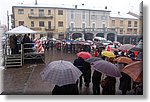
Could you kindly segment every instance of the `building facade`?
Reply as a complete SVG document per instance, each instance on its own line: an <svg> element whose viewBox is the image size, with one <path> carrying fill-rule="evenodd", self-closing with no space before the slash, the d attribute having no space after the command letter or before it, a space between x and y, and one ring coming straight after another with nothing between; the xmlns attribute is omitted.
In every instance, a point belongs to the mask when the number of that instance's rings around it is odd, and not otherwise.
<svg viewBox="0 0 150 102"><path fill-rule="evenodd" d="M139 34L139 19L128 14L121 15L118 11L117 15L112 15L109 10L108 11L106 7L104 10L86 8L86 7L82 6L82 8L75 5L75 7L71 7L67 6L67 7L50 6L32 5L33 6L26 5L27 6L23 5L19 6L13 6L12 9L13 12L12 17L12 28L16 27L20 25L23 25L28 27L43 34L44 36L53 37L57 39L62 39L66 38L71 39L75 39L80 37L86 40L93 40L93 38L97 36L106 38L107 39L113 41L117 40L120 35L122 36L127 35L127 36L131 35L135 36ZM35 38L39 37L38 33L37 35L36 33ZM127 42L131 43L132 39L133 38L130 38L131 40ZM126 40L123 39L124 43Z"/></svg>
<svg viewBox="0 0 150 102"><path fill-rule="evenodd" d="M12 9L13 14L12 15L12 28L22 25L26 26L36 31L38 31L49 37L60 38L72 38L72 34L75 33L78 37L78 32L80 32L82 37L86 37L87 39L91 39L92 35L93 36L100 31L104 31L104 28L108 26L109 22L108 23L109 15L110 11L106 10L97 10L89 9L83 8L85 9L76 8L56 7L47 6L33 5L31 6L27 5L22 5L20 6L13 6Z"/></svg>
<svg viewBox="0 0 150 102"><path fill-rule="evenodd" d="M65 37L66 25L66 10L61 8L45 7L39 6L33 5L35 6L13 6L12 9L13 15L12 22L13 28L18 26L23 25L28 27L43 34L43 35L47 35L49 37L59 38L63 38Z"/></svg>
<svg viewBox="0 0 150 102"><path fill-rule="evenodd" d="M106 10L100 10L96 9L98 10L88 9L69 9L67 12L67 31L69 38L74 39L78 38L79 37L84 38L86 40L92 40L96 35L97 34L103 32L105 27L108 27L109 22L107 21L109 21L109 17L110 11Z"/></svg>

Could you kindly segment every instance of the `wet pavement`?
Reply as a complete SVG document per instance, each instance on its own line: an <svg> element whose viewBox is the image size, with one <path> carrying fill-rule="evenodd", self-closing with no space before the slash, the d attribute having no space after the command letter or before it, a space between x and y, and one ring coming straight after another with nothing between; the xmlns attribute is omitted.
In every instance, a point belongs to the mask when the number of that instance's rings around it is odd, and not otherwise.
<svg viewBox="0 0 150 102"><path fill-rule="evenodd" d="M51 94L52 90L54 86L55 85L52 85L48 82L43 82L41 78L40 73L46 66L46 65L52 61L59 60L64 60L73 62L76 58L77 58L75 54L71 53L64 53L57 51L55 49L52 51L50 50L45 52L45 63L42 63L38 61L35 61L31 64L25 64L21 67L13 68L8 68L3 70L3 93L1 94ZM92 84L91 82L89 87L85 87L83 84L82 88L79 88L79 91L81 95L92 95ZM117 81L116 88L117 89L116 94L120 94L121 93L120 90L118 90L119 81L117 77Z"/></svg>

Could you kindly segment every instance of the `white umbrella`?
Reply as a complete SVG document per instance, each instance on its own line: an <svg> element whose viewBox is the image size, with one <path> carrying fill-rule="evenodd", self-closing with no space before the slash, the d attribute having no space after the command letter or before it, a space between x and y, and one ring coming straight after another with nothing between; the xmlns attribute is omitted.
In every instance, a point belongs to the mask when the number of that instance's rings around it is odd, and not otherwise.
<svg viewBox="0 0 150 102"><path fill-rule="evenodd" d="M41 74L42 80L44 80L56 85L61 86L69 84L73 84L76 83L77 79L81 76L82 72L70 62L62 60L58 60L60 61L54 61L49 64L48 65L40 74Z"/></svg>

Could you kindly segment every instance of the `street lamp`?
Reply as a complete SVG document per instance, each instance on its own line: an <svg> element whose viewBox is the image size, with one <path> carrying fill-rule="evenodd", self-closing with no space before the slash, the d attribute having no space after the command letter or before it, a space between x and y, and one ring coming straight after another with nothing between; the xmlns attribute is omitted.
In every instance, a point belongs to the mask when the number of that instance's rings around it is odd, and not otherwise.
<svg viewBox="0 0 150 102"><path fill-rule="evenodd" d="M7 11L7 21L8 31L9 29L9 15L10 17L8 10Z"/></svg>

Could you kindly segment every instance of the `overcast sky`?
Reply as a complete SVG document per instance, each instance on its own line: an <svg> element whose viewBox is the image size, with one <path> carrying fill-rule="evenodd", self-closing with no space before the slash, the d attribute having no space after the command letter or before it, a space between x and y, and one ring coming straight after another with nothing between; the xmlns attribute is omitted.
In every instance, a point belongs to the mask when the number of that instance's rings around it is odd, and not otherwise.
<svg viewBox="0 0 150 102"><path fill-rule="evenodd" d="M37 0L38 2L38 4L63 4L76 5L80 5L85 4L83 5L92 7L101 8L105 8L103 7L107 6L107 8L113 12L115 12L119 11L123 13L127 13L129 11L136 12L134 13L139 13L139 4L143 1L145 0ZM13 7L11 6L15 6L21 4L21 3L26 4L34 4L35 2L35 0L3 0L3 1L1 0L0 7L0 18L1 24L7 24L7 11L8 9L10 15L12 12L11 8Z"/></svg>

